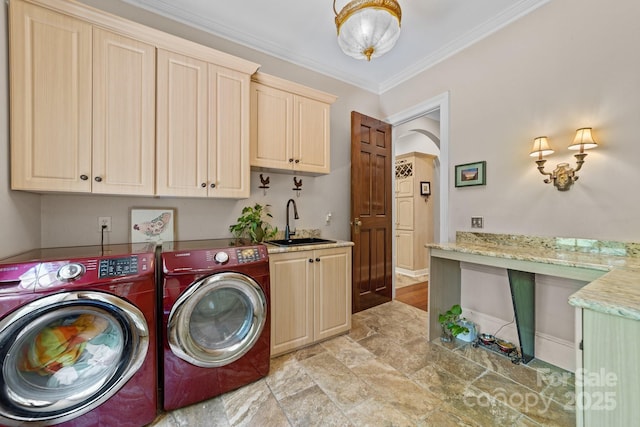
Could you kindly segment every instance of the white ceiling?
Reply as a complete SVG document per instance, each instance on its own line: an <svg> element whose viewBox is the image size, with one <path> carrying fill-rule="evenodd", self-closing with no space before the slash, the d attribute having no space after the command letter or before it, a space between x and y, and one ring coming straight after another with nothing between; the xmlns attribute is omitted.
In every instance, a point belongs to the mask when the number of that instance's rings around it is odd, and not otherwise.
<svg viewBox="0 0 640 427"><path fill-rule="evenodd" d="M369 62L354 59L343 54L337 45L333 6L333 0L123 0L126 2L212 33L216 35L346 82L375 93L382 93L532 11L550 0L399 0L402 11L402 26L400 38L390 53ZM338 12L348 1L338 0L336 6Z"/></svg>

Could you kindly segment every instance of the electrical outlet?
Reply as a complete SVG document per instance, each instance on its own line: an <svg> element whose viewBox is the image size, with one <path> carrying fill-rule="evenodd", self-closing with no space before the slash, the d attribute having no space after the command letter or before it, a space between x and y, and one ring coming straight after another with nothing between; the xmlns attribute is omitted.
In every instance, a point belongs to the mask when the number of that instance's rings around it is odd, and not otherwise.
<svg viewBox="0 0 640 427"><path fill-rule="evenodd" d="M471 228L483 228L483 217L471 217Z"/></svg>
<svg viewBox="0 0 640 427"><path fill-rule="evenodd" d="M98 229L101 233L103 229L103 225L107 227L103 230L107 232L112 232L111 225L111 217L98 217Z"/></svg>

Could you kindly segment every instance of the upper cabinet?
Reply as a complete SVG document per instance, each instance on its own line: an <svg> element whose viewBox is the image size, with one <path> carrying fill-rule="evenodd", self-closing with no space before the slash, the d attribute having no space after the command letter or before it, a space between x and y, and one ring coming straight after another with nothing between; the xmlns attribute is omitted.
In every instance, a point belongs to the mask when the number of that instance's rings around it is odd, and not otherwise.
<svg viewBox="0 0 640 427"><path fill-rule="evenodd" d="M157 194L169 196L246 198L250 195L249 136L249 90L250 78L248 74L235 71L180 54L158 49L158 130L157 152L158 167Z"/></svg>
<svg viewBox="0 0 640 427"><path fill-rule="evenodd" d="M79 3L62 0L11 0L9 4L10 33L12 189L134 195L160 195L243 198L249 196L249 134L250 76L259 68L257 64L215 50L102 12Z"/></svg>
<svg viewBox="0 0 640 427"><path fill-rule="evenodd" d="M337 99L335 96L262 73L257 73L252 77L251 88L251 167L287 170L312 174L330 174L330 105Z"/></svg>

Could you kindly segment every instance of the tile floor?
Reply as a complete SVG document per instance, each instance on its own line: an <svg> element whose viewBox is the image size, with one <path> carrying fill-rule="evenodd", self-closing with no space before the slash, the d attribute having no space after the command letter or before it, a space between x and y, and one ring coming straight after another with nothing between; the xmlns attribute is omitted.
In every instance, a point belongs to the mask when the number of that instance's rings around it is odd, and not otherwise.
<svg viewBox="0 0 640 427"><path fill-rule="evenodd" d="M393 301L354 315L350 333L302 350L272 359L270 374L266 378L213 399L159 416L152 427L196 426L438 426L575 426L573 375L534 359L529 365L515 365L503 356L460 342L445 346L438 341L427 342L425 337L427 313L403 303Z"/></svg>

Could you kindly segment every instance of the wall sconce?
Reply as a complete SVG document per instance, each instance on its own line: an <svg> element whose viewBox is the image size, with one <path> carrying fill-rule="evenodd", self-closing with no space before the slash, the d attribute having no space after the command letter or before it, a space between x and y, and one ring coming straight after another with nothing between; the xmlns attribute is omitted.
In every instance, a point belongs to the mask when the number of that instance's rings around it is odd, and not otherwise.
<svg viewBox="0 0 640 427"><path fill-rule="evenodd" d="M576 135L573 142L567 149L580 151L574 155L577 160L575 169L571 168L568 163L562 163L558 164L553 172L545 172L544 168L546 160L542 157L555 152L550 148L547 137L543 136L535 138L530 156L539 158L536 161L539 170L542 175L549 176L544 182L549 183L553 182L554 186L560 191L567 191L579 177L574 174L580 170L585 161L586 154L584 150L597 147L597 143L593 139L591 132L592 128L581 128L576 130Z"/></svg>

